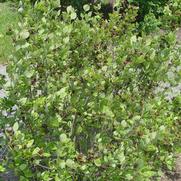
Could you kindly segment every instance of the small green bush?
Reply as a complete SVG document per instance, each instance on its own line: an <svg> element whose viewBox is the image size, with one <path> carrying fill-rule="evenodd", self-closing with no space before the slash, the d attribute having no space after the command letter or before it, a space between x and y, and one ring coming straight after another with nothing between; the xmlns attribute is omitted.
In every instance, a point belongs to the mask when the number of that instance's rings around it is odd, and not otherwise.
<svg viewBox="0 0 181 181"><path fill-rule="evenodd" d="M173 154L176 148L175 146L179 139L179 112L175 109L180 103L180 96L173 97L171 102L166 100L163 93L158 94L154 91L160 81L169 81L167 74L171 62L173 66L179 66L179 47L175 47L176 41L173 33L169 33L153 35L143 35L139 37L135 32L137 25L135 21L138 9L131 5L127 10L126 15L122 16L116 12L110 15L110 21L102 19L99 13L92 17L89 5L84 6L84 11L78 20L76 12L71 6L67 7L67 11L61 15L55 10L56 4L52 1L41 1L32 8L26 1L22 13L23 19L19 24L20 31L15 31L14 37L16 52L12 57L11 64L7 67L11 82L6 85L7 97L1 100L0 106L9 116L0 114L1 126L5 128L4 145L8 145L8 155L0 169L12 168L22 181L37 180L73 181L100 181L106 180L115 181L126 180L145 181L160 176L162 167L172 169L173 163ZM11 109L15 106L16 110Z"/></svg>
<svg viewBox="0 0 181 181"><path fill-rule="evenodd" d="M181 17L180 19L181 13L181 1L179 0L171 0L170 3L169 3L165 6L163 11L164 13L165 14L161 17L160 18L163 24L162 26L166 29L168 29L170 27L172 29L174 29L181 26Z"/></svg>

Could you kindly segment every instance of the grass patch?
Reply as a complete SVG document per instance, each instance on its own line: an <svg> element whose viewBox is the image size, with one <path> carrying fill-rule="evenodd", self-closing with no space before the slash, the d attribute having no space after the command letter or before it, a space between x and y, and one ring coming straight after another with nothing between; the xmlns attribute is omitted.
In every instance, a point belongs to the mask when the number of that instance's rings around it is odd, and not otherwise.
<svg viewBox="0 0 181 181"><path fill-rule="evenodd" d="M13 47L11 38L9 35L13 28L14 29L17 25L18 19L18 15L17 10L11 5L13 4L7 3L0 3L0 63L7 63L8 59L8 57L13 51Z"/></svg>

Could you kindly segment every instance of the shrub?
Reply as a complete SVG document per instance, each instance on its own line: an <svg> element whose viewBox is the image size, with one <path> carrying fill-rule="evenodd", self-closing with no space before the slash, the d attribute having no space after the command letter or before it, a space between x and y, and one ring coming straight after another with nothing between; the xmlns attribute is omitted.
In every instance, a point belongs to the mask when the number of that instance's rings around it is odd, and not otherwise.
<svg viewBox="0 0 181 181"><path fill-rule="evenodd" d="M120 17L119 13L115 12L110 16L110 21L103 20L99 14L91 17L90 6L85 4L81 20L77 18L75 11L70 5L60 21L60 14L53 10L55 5L52 1L40 1L33 9L25 3L23 14L24 18L19 25L20 31L15 31L14 39L16 47L16 53L12 58L11 63L8 67L8 71L11 81L7 88L7 98L1 99L1 110L5 110L11 116L1 115L1 124L5 129L5 138L9 154L4 163L7 167L13 169L22 181L27 180L88 180L108 180L112 181L127 180L147 180L159 176L162 166L172 168L173 160L174 144L178 139L179 127L178 114L175 110L176 102L171 103L166 100L163 93L158 96L154 91L158 83L167 79L166 74L170 66L168 60L174 65L179 65L178 50L175 46L176 41L173 33L153 36L145 35L138 37L135 31L137 25L133 23L137 15L137 8L130 6L126 12L126 16ZM173 100L179 102L179 96ZM12 106L16 106L16 111L12 110Z"/></svg>
<svg viewBox="0 0 181 181"><path fill-rule="evenodd" d="M167 29L170 27L171 29L175 29L176 27L180 27L181 25L181 18L180 20L181 12L181 1L177 0L171 0L170 3L169 3L165 6L163 11L164 13L164 14L161 18L161 19L163 23L163 26L166 30Z"/></svg>

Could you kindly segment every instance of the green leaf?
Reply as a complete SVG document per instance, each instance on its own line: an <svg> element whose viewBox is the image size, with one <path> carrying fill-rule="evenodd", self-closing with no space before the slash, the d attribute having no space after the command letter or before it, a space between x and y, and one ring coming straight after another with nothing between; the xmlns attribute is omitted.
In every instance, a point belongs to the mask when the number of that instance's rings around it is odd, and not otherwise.
<svg viewBox="0 0 181 181"><path fill-rule="evenodd" d="M118 158L121 164L125 161L125 158L124 153L120 153L119 155L118 153Z"/></svg>
<svg viewBox="0 0 181 181"><path fill-rule="evenodd" d="M5 170L5 169L1 164L0 166L0 172L4 172Z"/></svg>
<svg viewBox="0 0 181 181"><path fill-rule="evenodd" d="M57 90L56 95L60 97L61 98L65 98L67 95L67 88L65 87L63 88L61 88L58 92Z"/></svg>
<svg viewBox="0 0 181 181"><path fill-rule="evenodd" d="M49 153L43 153L43 156L48 158L49 157L52 155Z"/></svg>
<svg viewBox="0 0 181 181"><path fill-rule="evenodd" d="M20 168L22 171L26 169L27 165L26 164L22 164L21 163Z"/></svg>
<svg viewBox="0 0 181 181"><path fill-rule="evenodd" d="M24 97L22 98L18 101L21 105L25 105L27 101L27 99L28 98Z"/></svg>
<svg viewBox="0 0 181 181"><path fill-rule="evenodd" d="M13 126L13 131L16 133L18 131L19 127L19 125L17 121Z"/></svg>
<svg viewBox="0 0 181 181"><path fill-rule="evenodd" d="M68 6L67 8L67 12L70 13L75 10L74 9L72 6Z"/></svg>
<svg viewBox="0 0 181 181"><path fill-rule="evenodd" d="M105 106L103 106L103 111L102 112L106 115L110 117L114 117L114 115L110 108L111 107Z"/></svg>
<svg viewBox="0 0 181 181"><path fill-rule="evenodd" d="M27 70L29 71L25 71L25 73L24 73L27 78L31 78L33 76L34 72L34 70Z"/></svg>
<svg viewBox="0 0 181 181"><path fill-rule="evenodd" d="M69 37L65 37L63 40L64 43L67 44L69 43Z"/></svg>
<svg viewBox="0 0 181 181"><path fill-rule="evenodd" d="M66 164L69 168L75 168L76 166L74 161L70 159L67 159Z"/></svg>
<svg viewBox="0 0 181 181"><path fill-rule="evenodd" d="M4 38L4 35L0 33L0 38Z"/></svg>
<svg viewBox="0 0 181 181"><path fill-rule="evenodd" d="M133 178L134 177L130 174L127 174L126 177L127 180L132 180Z"/></svg>
<svg viewBox="0 0 181 181"><path fill-rule="evenodd" d="M102 166L101 165L101 159L97 158L99 159L95 159L94 162L94 164L98 167Z"/></svg>
<svg viewBox="0 0 181 181"><path fill-rule="evenodd" d="M86 4L83 6L84 11L86 11L86 12L90 10L90 5Z"/></svg>
<svg viewBox="0 0 181 181"><path fill-rule="evenodd" d="M165 126L163 125L161 126L160 126L159 130L161 131L165 131Z"/></svg>
<svg viewBox="0 0 181 181"><path fill-rule="evenodd" d="M153 60L155 58L156 54L156 50L153 50L150 56L150 59Z"/></svg>
<svg viewBox="0 0 181 181"><path fill-rule="evenodd" d="M28 140L27 147L28 148L29 148L33 145L34 141L33 139L29 141Z"/></svg>
<svg viewBox="0 0 181 181"><path fill-rule="evenodd" d="M137 39L136 35L132 36L130 40L131 42L131 44L136 43Z"/></svg>
<svg viewBox="0 0 181 181"><path fill-rule="evenodd" d="M23 39L27 39L30 35L30 34L27 30L23 30L20 34L20 38Z"/></svg>
<svg viewBox="0 0 181 181"><path fill-rule="evenodd" d="M152 141L153 140L156 138L157 134L157 132L154 132L150 133L150 137Z"/></svg>
<svg viewBox="0 0 181 181"><path fill-rule="evenodd" d="M64 160L60 160L59 163L60 168L63 169L66 167L66 162Z"/></svg>
<svg viewBox="0 0 181 181"><path fill-rule="evenodd" d="M73 20L77 18L77 16L76 12L72 12L71 15L71 19Z"/></svg>
<svg viewBox="0 0 181 181"><path fill-rule="evenodd" d="M124 120L120 122L122 123L121 124L124 128L128 126L127 122Z"/></svg>
<svg viewBox="0 0 181 181"><path fill-rule="evenodd" d="M32 155L37 155L39 153L40 149L41 148L37 147L33 150Z"/></svg>
<svg viewBox="0 0 181 181"><path fill-rule="evenodd" d="M67 135L63 133L63 134L60 135L60 140L62 143L66 143L68 140Z"/></svg>
<svg viewBox="0 0 181 181"><path fill-rule="evenodd" d="M142 55L136 58L136 63L139 64L143 63L145 61L145 57Z"/></svg>

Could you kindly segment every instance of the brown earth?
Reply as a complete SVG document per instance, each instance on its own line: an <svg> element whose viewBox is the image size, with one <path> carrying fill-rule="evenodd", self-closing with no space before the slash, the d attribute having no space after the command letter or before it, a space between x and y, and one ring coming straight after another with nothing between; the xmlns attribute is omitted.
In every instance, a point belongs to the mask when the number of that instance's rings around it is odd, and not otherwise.
<svg viewBox="0 0 181 181"><path fill-rule="evenodd" d="M181 155L180 153L177 157L176 161L176 165L175 170L171 172L170 171L168 172L167 170L161 179L161 181L181 181Z"/></svg>
<svg viewBox="0 0 181 181"><path fill-rule="evenodd" d="M181 42L181 28L179 28L177 32L177 41L180 42Z"/></svg>

